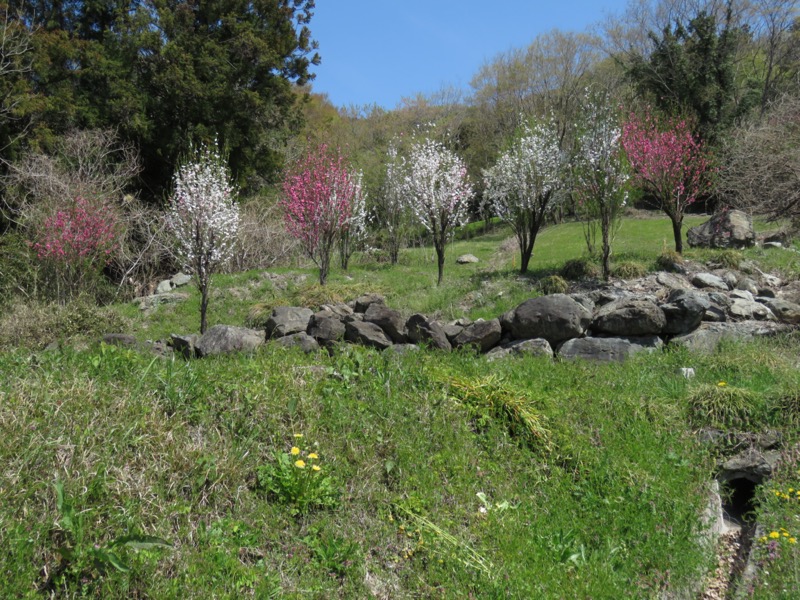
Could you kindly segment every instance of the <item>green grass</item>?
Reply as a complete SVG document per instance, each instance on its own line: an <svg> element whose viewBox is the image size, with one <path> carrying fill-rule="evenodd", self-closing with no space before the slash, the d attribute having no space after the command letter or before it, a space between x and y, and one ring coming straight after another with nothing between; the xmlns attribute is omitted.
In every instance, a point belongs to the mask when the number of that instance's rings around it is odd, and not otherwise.
<svg viewBox="0 0 800 600"><path fill-rule="evenodd" d="M395 356L353 346L309 356L269 346L252 355L183 362L105 346L17 349L0 352L0 586L7 598L212 598L656 598L665 590L687 590L714 562L698 537L706 487L714 475L713 449L696 442L695 428L710 425L754 431L779 429L788 448L797 441L798 339L791 337L724 346L714 355L694 355L682 349L637 357L621 365L592 365L527 357L489 363L471 351ZM275 270L291 278L284 292L256 272L216 277L209 322L243 324L252 305L350 297L371 289L385 293L391 306L449 316L498 314L534 293L538 277L554 274L566 260L582 256L581 226L569 224L547 229L538 240L531 278L514 272L515 251L497 251L508 231L495 231L450 246L444 286L435 288L436 266L426 249L404 251L401 265L392 268L357 260L348 276L334 269L329 289L320 291L309 268L305 282L293 279L297 271ZM144 315L134 305L115 308L141 339L197 330L197 298ZM796 528L796 507L773 493L799 487L796 460L763 489L759 520L768 527ZM625 259L650 264L663 249L655 231L670 231L667 222L626 221L618 239L631 238ZM797 589L798 547L787 542L756 584L757 592ZM320 466L326 482L316 487L284 471L281 455ZM113 544L129 535L168 541L172 547ZM103 549L113 549L129 572L95 559ZM452 260L467 251L483 262L459 267ZM729 409L720 390L737 390L735 411ZM691 365L698 377L686 381L677 371Z"/></svg>

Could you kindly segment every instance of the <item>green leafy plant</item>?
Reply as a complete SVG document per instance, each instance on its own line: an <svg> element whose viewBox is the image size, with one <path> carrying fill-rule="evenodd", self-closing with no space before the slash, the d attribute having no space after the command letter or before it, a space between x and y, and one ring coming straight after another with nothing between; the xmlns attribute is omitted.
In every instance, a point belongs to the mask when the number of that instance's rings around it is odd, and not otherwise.
<svg viewBox="0 0 800 600"><path fill-rule="evenodd" d="M357 543L333 534L320 532L318 529L314 529L303 539L303 543L308 547L316 561L329 573L333 573L339 577L345 577L354 572L360 563L360 548Z"/></svg>
<svg viewBox="0 0 800 600"><path fill-rule="evenodd" d="M294 435L294 444L288 452L275 453L275 463L260 466L257 471L258 486L274 495L279 501L291 505L293 514L307 513L311 508L323 508L335 506L338 496L333 480L327 473L317 452L309 452L302 448L303 435L298 433Z"/></svg>
<svg viewBox="0 0 800 600"><path fill-rule="evenodd" d="M86 530L84 517L89 511L76 512L74 505L65 494L63 482L57 480L54 484L56 495L56 507L59 513L59 519L53 536L56 541L56 552L61 558L60 564L51 577L50 585L67 584L71 581L90 581L106 574L112 570L126 574L132 569L125 560L126 549L139 550L150 550L160 548L172 548L172 543L158 537L139 534L131 534L118 537L103 545L91 541Z"/></svg>

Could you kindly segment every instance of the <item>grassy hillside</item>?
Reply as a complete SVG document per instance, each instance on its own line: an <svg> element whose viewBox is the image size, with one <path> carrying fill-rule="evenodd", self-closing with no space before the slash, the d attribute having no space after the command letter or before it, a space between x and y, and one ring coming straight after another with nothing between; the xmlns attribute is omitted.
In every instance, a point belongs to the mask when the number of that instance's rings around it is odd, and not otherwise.
<svg viewBox="0 0 800 600"><path fill-rule="evenodd" d="M748 431L780 430L789 449L797 439L800 390L795 337L726 346L710 357L673 350L610 366L523 358L491 363L471 352L394 355L351 346L332 354L306 355L269 346L251 356L222 357L189 362L165 360L114 347L70 344L51 350L11 349L0 353L0 584L4 597L179 598L644 598L691 588L713 565L713 550L700 542L701 516L716 460L712 449L698 441L695 431L704 425ZM497 251L509 232L493 232L451 246L443 288L434 288L436 265L428 250L408 250L397 268L359 257L348 275L335 271L326 290L285 271L281 285L257 272L218 277L209 322L237 324L258 321L272 304L313 304L375 290L385 293L391 306L407 311L436 312L444 317L496 315L535 293L536 281L582 253L581 227L573 224L548 229L538 242L531 277L516 276L513 251ZM797 518L798 456L789 452L780 473L759 492L758 520L780 538L759 542L767 568L754 584L756 598L794 597L798 585ZM197 329L197 303L191 301L145 314L132 306L114 307L113 317L72 317L91 329L113 321L145 340ZM670 228L665 220L625 221L618 240L618 256L651 266ZM788 273L797 266L789 259L749 249L744 256ZM452 260L467 251L483 259L478 265L456 266ZM677 370L694 366L698 377L686 381ZM27 317L46 321L44 309L28 308Z"/></svg>

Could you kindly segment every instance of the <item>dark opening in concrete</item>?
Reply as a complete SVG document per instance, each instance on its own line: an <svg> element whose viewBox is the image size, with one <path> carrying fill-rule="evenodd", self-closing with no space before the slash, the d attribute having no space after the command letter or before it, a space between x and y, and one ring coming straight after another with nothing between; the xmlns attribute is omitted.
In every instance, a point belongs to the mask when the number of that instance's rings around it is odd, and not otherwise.
<svg viewBox="0 0 800 600"><path fill-rule="evenodd" d="M756 507L755 498L755 490L758 483L746 477L741 477L733 479L728 479L724 484L722 499L722 506L726 519L741 526L752 524L755 520L755 516L754 511Z"/></svg>

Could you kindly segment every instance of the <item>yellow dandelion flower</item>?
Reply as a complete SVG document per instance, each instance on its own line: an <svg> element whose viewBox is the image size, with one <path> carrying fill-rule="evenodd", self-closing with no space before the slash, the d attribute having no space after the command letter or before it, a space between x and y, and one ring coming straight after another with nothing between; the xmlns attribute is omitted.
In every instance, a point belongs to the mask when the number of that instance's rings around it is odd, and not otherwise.
<svg viewBox="0 0 800 600"><path fill-rule="evenodd" d="M319 457L317 453L311 452L308 456L309 459L318 459Z"/></svg>
<svg viewBox="0 0 800 600"><path fill-rule="evenodd" d="M293 446L290 451L291 455L296 456L300 454L300 450L298 447L294 446Z"/></svg>
<svg viewBox="0 0 800 600"><path fill-rule="evenodd" d="M790 537L788 540L789 543L792 544L796 544L797 541L795 537Z"/></svg>
<svg viewBox="0 0 800 600"><path fill-rule="evenodd" d="M303 460L298 460L294 463L295 465L295 466L302 469L303 468L305 468L306 464Z"/></svg>
<svg viewBox="0 0 800 600"><path fill-rule="evenodd" d="M789 537L789 534L787 532L783 532L783 537Z"/></svg>
<svg viewBox="0 0 800 600"><path fill-rule="evenodd" d="M776 531L773 531L769 533L768 537L771 539L777 539L780 537L780 533Z"/></svg>
<svg viewBox="0 0 800 600"><path fill-rule="evenodd" d="M763 536L759 538L759 542L764 543L766 543L768 540L769 539L765 536Z"/></svg>
<svg viewBox="0 0 800 600"><path fill-rule="evenodd" d="M723 387L727 386L727 383L725 381L721 381L716 385L719 387Z"/></svg>
<svg viewBox="0 0 800 600"><path fill-rule="evenodd" d="M322 469L317 465L313 465L312 468L312 470L316 471L320 471Z"/></svg>
<svg viewBox="0 0 800 600"><path fill-rule="evenodd" d="M299 433L295 433L294 436L294 438L301 439L299 438L303 438L303 434Z"/></svg>

